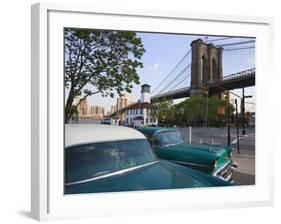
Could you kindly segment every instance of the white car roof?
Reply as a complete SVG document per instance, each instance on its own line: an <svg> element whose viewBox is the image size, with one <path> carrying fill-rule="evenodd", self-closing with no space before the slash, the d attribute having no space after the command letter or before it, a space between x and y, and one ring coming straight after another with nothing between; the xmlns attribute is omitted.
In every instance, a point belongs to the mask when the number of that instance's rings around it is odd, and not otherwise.
<svg viewBox="0 0 281 224"><path fill-rule="evenodd" d="M114 141L118 140L141 139L145 139L144 135L138 131L132 128L125 127L113 125L88 124L65 124L65 147L73 145L89 143L98 142Z"/></svg>

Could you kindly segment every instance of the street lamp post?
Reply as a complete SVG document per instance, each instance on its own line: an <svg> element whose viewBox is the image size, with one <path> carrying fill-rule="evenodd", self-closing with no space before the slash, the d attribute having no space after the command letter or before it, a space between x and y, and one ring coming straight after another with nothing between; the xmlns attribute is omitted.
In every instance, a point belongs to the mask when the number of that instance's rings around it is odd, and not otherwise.
<svg viewBox="0 0 281 224"><path fill-rule="evenodd" d="M204 93L206 96L206 107L205 122L205 127L208 128L208 103L209 91L207 86L205 84L204 89Z"/></svg>
<svg viewBox="0 0 281 224"><path fill-rule="evenodd" d="M235 99L236 114L236 123L237 137L237 146L238 154L240 154L240 150L239 135L239 127L238 116L238 112L237 99Z"/></svg>
<svg viewBox="0 0 281 224"><path fill-rule="evenodd" d="M231 145L230 141L231 143L230 127L230 109L228 104L227 107L227 145L229 146Z"/></svg>
<svg viewBox="0 0 281 224"><path fill-rule="evenodd" d="M244 93L244 88L242 88L242 96L241 103L241 107L242 111L241 109L242 117L242 135L246 135L245 124L245 98L250 98L253 96L245 96Z"/></svg>
<svg viewBox="0 0 281 224"><path fill-rule="evenodd" d="M224 99L226 103L227 111L227 145L230 146L231 142L230 144L231 140L230 127L230 112L229 97L229 91L225 91L224 95Z"/></svg>
<svg viewBox="0 0 281 224"><path fill-rule="evenodd" d="M245 119L244 121L245 117L245 99L244 92L244 88L242 88L242 103L241 101L242 105L242 112L241 110L242 114L242 127L243 127L242 131L242 135L245 135L246 134L245 127Z"/></svg>

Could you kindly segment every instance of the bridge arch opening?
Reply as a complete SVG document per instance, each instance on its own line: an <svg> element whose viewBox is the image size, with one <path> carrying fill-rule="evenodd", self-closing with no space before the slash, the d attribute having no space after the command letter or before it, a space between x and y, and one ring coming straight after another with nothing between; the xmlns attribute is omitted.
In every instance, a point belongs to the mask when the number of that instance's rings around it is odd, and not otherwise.
<svg viewBox="0 0 281 224"><path fill-rule="evenodd" d="M215 58L213 58L212 61L212 78L213 80L217 79L218 75L218 66Z"/></svg>
<svg viewBox="0 0 281 224"><path fill-rule="evenodd" d="M209 78L208 70L208 66L207 59L205 55L203 55L201 59L202 73L202 82L203 84L207 82L208 82Z"/></svg>

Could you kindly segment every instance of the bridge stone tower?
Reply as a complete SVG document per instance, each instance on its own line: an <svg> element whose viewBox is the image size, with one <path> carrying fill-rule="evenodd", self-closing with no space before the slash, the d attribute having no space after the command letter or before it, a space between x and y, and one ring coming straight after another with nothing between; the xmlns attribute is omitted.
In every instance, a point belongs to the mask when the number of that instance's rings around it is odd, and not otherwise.
<svg viewBox="0 0 281 224"><path fill-rule="evenodd" d="M206 83L213 80L219 79L223 76L222 61L222 54L223 48L215 46L216 45L209 43L205 43L202 39L198 39L191 42L192 53L191 78L191 83L190 85L191 89L190 96L203 96L203 88Z"/></svg>

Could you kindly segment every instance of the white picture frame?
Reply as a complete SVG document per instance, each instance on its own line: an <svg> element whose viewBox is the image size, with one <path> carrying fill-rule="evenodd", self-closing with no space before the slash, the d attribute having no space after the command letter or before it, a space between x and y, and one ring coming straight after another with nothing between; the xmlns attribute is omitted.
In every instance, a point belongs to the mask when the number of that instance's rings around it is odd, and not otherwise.
<svg viewBox="0 0 281 224"><path fill-rule="evenodd" d="M270 127L267 120L270 116L267 107L269 103L265 95L259 93L264 92L270 87L271 81L268 77L272 72L269 57L273 51L273 19L268 18L207 14L184 12L177 12L111 9L98 9L93 6L70 5L43 3L32 5L32 124L32 164L31 175L32 179L31 188L31 211L32 217L38 220L44 220L68 218L95 217L173 211L184 211L194 209L242 207L250 206L269 205L273 204L273 148L272 143L268 142L269 136L263 133L262 128ZM191 33L220 35L255 36L257 41L256 54L257 74L256 79L257 93L256 172L256 186L236 186L229 188L191 189L94 194L63 196L63 125L63 73L63 27L74 27L147 31L182 33Z"/></svg>

